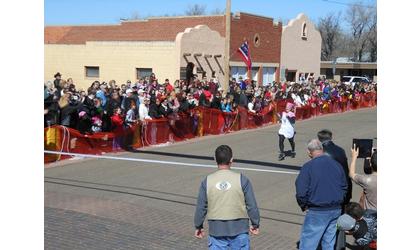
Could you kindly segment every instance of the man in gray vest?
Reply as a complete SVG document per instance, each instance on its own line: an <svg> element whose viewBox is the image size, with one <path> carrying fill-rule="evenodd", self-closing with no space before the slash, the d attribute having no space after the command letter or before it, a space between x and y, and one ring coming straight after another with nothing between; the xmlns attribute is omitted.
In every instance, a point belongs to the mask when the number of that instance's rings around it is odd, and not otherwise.
<svg viewBox="0 0 420 250"><path fill-rule="evenodd" d="M194 219L195 231L195 237L200 238L204 238L203 224L207 214L209 229L208 245L210 249L250 249L250 242L248 232L256 236L259 232L259 226L260 216L251 183L243 174L230 170L233 160L232 149L226 145L220 145L215 152L215 158L218 165L218 170L208 176L201 182ZM249 226L249 218L251 222Z"/></svg>

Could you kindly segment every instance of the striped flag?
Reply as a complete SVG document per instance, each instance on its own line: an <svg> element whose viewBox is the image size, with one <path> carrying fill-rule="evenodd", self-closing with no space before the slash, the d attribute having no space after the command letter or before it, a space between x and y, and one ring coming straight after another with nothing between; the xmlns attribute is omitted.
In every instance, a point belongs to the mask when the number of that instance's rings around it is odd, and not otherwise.
<svg viewBox="0 0 420 250"><path fill-rule="evenodd" d="M250 55L249 50L248 42L246 41L238 48L237 52L238 51L246 65L247 65L249 71L249 68L250 70L252 64Z"/></svg>

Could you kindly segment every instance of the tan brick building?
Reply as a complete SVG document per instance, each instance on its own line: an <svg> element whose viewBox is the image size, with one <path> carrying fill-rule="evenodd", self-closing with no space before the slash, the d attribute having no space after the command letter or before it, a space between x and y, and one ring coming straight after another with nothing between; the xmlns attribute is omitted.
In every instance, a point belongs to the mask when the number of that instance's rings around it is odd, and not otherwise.
<svg viewBox="0 0 420 250"><path fill-rule="evenodd" d="M320 63L322 38L319 32L307 16L301 13L296 18L289 21L287 25L283 27L281 42L281 80L298 81L299 76L302 74L307 78L312 75L312 76L317 78L320 74Z"/></svg>
<svg viewBox="0 0 420 250"><path fill-rule="evenodd" d="M132 81L149 74L153 71L162 81L167 77L172 82L183 77L187 63L192 62L196 65L195 72L201 77L205 76L218 78L221 83L223 79L223 72L225 28L225 15L220 15L208 16L166 17L135 21L124 21L117 25L65 26L52 26L44 28L45 62L44 79L51 80L56 72L60 72L64 78L72 77L77 86L86 88L95 80L104 81L115 80L120 84L128 80ZM280 64L282 27L271 18L245 13L237 13L231 17L230 63L232 77L250 77L261 84L279 80ZM248 72L245 65L237 51L245 39L248 40L253 65L252 70Z"/></svg>

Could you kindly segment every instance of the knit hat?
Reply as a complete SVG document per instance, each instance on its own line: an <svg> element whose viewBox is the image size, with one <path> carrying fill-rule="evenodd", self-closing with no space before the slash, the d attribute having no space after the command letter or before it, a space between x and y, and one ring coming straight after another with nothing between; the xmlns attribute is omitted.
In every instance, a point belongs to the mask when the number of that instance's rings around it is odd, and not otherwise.
<svg viewBox="0 0 420 250"><path fill-rule="evenodd" d="M286 110L293 110L294 106L294 104L292 103L287 103L286 106Z"/></svg>
<svg viewBox="0 0 420 250"><path fill-rule="evenodd" d="M341 231L348 231L352 229L353 229L356 224L356 220L349 215L348 214L344 214L340 216L337 221L337 229Z"/></svg>

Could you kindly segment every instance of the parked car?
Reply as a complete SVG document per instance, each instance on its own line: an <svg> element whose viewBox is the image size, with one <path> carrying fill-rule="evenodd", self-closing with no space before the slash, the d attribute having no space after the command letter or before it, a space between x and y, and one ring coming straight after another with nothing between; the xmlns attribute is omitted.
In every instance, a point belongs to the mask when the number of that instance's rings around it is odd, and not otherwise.
<svg viewBox="0 0 420 250"><path fill-rule="evenodd" d="M345 84L348 85L352 84L351 85L353 88L356 83L371 83L371 82L367 77L353 76L343 76L341 81Z"/></svg>

